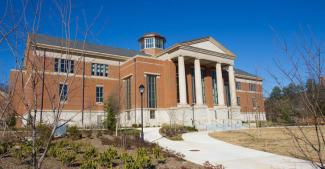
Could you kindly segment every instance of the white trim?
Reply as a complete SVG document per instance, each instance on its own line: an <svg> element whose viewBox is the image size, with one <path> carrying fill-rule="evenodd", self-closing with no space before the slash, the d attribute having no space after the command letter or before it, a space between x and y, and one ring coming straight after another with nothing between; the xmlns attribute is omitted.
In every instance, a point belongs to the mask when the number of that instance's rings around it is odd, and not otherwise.
<svg viewBox="0 0 325 169"><path fill-rule="evenodd" d="M250 83L255 84L262 85L262 82L260 81L251 80L239 78L237 77L235 77L235 81L237 82Z"/></svg>
<svg viewBox="0 0 325 169"><path fill-rule="evenodd" d="M82 62L83 56L77 56L77 55L54 52L46 51L45 56L49 58L60 58L73 60ZM88 57L85 56L85 62L94 63L92 62L103 64L105 64L117 66L119 65L119 61L115 61L107 59L103 59ZM39 57L43 57L44 55L44 51L42 50L36 50L36 55Z"/></svg>

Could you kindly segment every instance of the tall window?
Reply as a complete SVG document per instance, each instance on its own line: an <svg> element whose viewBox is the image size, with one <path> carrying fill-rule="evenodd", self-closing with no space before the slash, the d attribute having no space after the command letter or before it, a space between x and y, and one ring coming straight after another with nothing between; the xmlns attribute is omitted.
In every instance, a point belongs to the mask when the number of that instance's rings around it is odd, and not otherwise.
<svg viewBox="0 0 325 169"><path fill-rule="evenodd" d="M99 103L103 103L103 86L96 86L96 102Z"/></svg>
<svg viewBox="0 0 325 169"><path fill-rule="evenodd" d="M254 84L250 83L249 86L249 90L252 91L256 91L256 84Z"/></svg>
<svg viewBox="0 0 325 169"><path fill-rule="evenodd" d="M217 105L218 103L218 99L217 86L216 71L211 71L212 83L212 87L213 91L212 89L213 92L212 92L214 103L214 105Z"/></svg>
<svg viewBox="0 0 325 169"><path fill-rule="evenodd" d="M241 83L240 82L236 82L236 90L241 90Z"/></svg>
<svg viewBox="0 0 325 169"><path fill-rule="evenodd" d="M177 103L181 102L180 101L179 92L179 77L178 70L178 66L176 66L176 89L177 99Z"/></svg>
<svg viewBox="0 0 325 169"><path fill-rule="evenodd" d="M63 59L55 58L55 65L54 67L55 71L54 69L55 72L70 73L74 73L74 62L73 60Z"/></svg>
<svg viewBox="0 0 325 169"><path fill-rule="evenodd" d="M104 64L102 64L92 63L91 75L96 76L103 76L107 77L108 75L108 65Z"/></svg>
<svg viewBox="0 0 325 169"><path fill-rule="evenodd" d="M68 88L66 84L60 84L59 87L59 91L60 101L66 101L67 100Z"/></svg>
<svg viewBox="0 0 325 169"><path fill-rule="evenodd" d="M147 75L147 100L148 108L155 108L157 107L156 92L156 76L154 75Z"/></svg>
<svg viewBox="0 0 325 169"><path fill-rule="evenodd" d="M130 77L126 79L125 80L125 102L126 106L125 106L127 110L130 109L131 109L131 77Z"/></svg>

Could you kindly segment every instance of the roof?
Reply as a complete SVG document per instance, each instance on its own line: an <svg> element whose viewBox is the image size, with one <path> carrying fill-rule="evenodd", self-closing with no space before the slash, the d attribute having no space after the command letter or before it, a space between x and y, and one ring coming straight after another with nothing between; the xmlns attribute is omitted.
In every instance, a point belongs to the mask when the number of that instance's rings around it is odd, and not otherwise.
<svg viewBox="0 0 325 169"><path fill-rule="evenodd" d="M206 41L210 41L211 42L218 47L223 51L225 52L225 55L227 55L234 59L237 56L225 47L219 42L212 37L210 36L205 36L207 37L203 37L190 40L177 43L167 49L163 52L156 56L164 55L163 54L180 47L189 46L193 44L202 42Z"/></svg>
<svg viewBox="0 0 325 169"><path fill-rule="evenodd" d="M74 49L91 51L92 52L98 52L108 54L119 55L121 56L132 57L137 55L141 55L148 56L148 55L139 51L122 48L118 48L109 46L98 45L76 40L70 40L59 38L49 36L41 34L32 34L28 36L30 36L31 40L35 43L50 45L60 47L68 47Z"/></svg>
<svg viewBox="0 0 325 169"><path fill-rule="evenodd" d="M247 77L251 77L257 79L255 78L262 80L259 76L249 73L240 69L235 68L234 70L236 75L246 76Z"/></svg>

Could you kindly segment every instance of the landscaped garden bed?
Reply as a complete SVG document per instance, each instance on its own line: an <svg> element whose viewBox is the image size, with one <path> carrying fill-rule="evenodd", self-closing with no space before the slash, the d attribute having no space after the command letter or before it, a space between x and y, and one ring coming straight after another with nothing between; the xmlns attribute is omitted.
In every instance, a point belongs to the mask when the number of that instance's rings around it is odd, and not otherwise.
<svg viewBox="0 0 325 169"><path fill-rule="evenodd" d="M74 127L69 129L69 135L65 137L54 140L50 146L45 160L42 167L48 169L65 168L69 169L76 168L88 169L103 168L121 168L130 169L153 168L176 168L181 168L186 169L195 168L205 168L205 167L183 160L183 156L184 155L167 150L161 148L155 144L141 141L138 130L128 129L119 131L119 135L116 137L111 133L107 131L95 130L80 130ZM1 142L0 146L0 168L7 169L15 168L14 169L32 168L31 155L32 148L30 142L26 140L14 139ZM43 150L45 149L39 148L38 150L38 157ZM38 144L44 144L41 139Z"/></svg>
<svg viewBox="0 0 325 169"><path fill-rule="evenodd" d="M198 130L193 127L185 126L175 124L173 125L162 125L162 126L159 131L161 135L171 140L177 141L179 140L183 140L182 135L183 134L189 132L194 132Z"/></svg>

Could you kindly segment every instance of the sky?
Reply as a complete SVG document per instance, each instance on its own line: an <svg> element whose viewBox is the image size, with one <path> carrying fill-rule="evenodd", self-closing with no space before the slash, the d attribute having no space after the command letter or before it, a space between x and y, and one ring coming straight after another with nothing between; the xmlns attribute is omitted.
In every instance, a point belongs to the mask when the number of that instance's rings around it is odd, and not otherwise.
<svg viewBox="0 0 325 169"><path fill-rule="evenodd" d="M87 41L98 44L139 50L138 38L145 33L150 32L157 32L166 37L167 41L166 46L168 47L178 42L206 36L211 36L221 43L236 55L235 66L241 69L260 76L264 79L263 83L264 93L266 96L276 84L270 74L278 72L277 68L274 62L275 58L280 58L284 65L288 65L288 60L281 56L280 44L277 40L277 36L287 40L289 43L295 41L296 37L305 32L312 32L322 42L325 38L325 0L274 0L270 1L250 0L243 1L239 0L229 0L225 1L211 0L178 0L120 0L116 1L104 0L91 0L80 1L72 0L71 17L71 38L80 39L87 26L92 25L89 33L87 37ZM45 0L42 7L38 33L61 37L63 36L62 28L58 13L58 6L63 5L49 0ZM0 79L8 79L10 70L16 66L15 59L10 55L10 51L6 45L0 44L0 75ZM4 8L6 1L0 1L0 14L4 13ZM13 1L13 3L17 3L21 1ZM76 30L81 33L75 34ZM26 17L32 18L32 15ZM27 22L32 22L27 19Z"/></svg>

